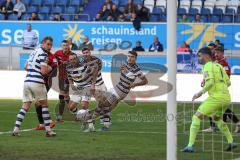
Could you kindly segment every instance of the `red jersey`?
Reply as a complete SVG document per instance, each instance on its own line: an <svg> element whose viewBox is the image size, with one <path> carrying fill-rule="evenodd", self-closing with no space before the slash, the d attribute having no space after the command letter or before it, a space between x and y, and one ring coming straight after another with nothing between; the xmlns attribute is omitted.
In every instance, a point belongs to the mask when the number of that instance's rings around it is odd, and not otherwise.
<svg viewBox="0 0 240 160"><path fill-rule="evenodd" d="M222 65L226 72L229 77L230 77L231 73L231 69L226 59L224 58L218 61L217 59L216 62Z"/></svg>
<svg viewBox="0 0 240 160"><path fill-rule="evenodd" d="M71 51L68 51L68 52L64 54L63 51L64 50L59 50L57 51L56 51L54 55L58 63L59 73L59 78L61 77L63 79L67 79L66 65L69 60L69 56L71 53Z"/></svg>

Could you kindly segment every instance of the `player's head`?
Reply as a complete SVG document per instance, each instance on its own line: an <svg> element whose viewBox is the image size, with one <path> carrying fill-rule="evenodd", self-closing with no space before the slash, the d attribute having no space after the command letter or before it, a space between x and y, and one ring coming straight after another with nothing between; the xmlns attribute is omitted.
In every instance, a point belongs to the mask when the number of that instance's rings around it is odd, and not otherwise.
<svg viewBox="0 0 240 160"><path fill-rule="evenodd" d="M91 55L91 52L89 48L83 48L82 51L83 56L88 59Z"/></svg>
<svg viewBox="0 0 240 160"><path fill-rule="evenodd" d="M31 24L27 24L27 31L31 31L32 29L32 28Z"/></svg>
<svg viewBox="0 0 240 160"><path fill-rule="evenodd" d="M128 56L127 60L129 64L135 64L137 59L137 52L135 51L130 51L128 52Z"/></svg>
<svg viewBox="0 0 240 160"><path fill-rule="evenodd" d="M67 40L63 40L61 45L63 52L67 52L69 49L69 44Z"/></svg>
<svg viewBox="0 0 240 160"><path fill-rule="evenodd" d="M210 48L208 47L203 47L205 48L201 48L198 52L198 61L200 64L204 64L210 61L212 61L212 52Z"/></svg>
<svg viewBox="0 0 240 160"><path fill-rule="evenodd" d="M220 60L224 58L224 50L222 46L218 46L215 48L215 52L214 52L216 60Z"/></svg>
<svg viewBox="0 0 240 160"><path fill-rule="evenodd" d="M51 50L53 43L53 38L49 36L45 37L44 37L42 41L42 45L41 45L43 49L49 52Z"/></svg>
<svg viewBox="0 0 240 160"><path fill-rule="evenodd" d="M79 60L78 62L78 58L76 54L75 53L71 53L69 56L69 62L73 65L74 65L78 64Z"/></svg>

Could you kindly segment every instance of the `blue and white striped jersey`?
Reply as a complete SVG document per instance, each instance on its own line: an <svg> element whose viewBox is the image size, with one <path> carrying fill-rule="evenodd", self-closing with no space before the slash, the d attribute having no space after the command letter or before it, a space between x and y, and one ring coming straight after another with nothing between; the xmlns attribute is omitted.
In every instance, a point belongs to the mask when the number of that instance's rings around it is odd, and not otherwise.
<svg viewBox="0 0 240 160"><path fill-rule="evenodd" d="M41 48L39 48L32 52L28 60L27 61L27 74L24 82L31 82L44 84L44 78L41 73L41 65L47 65L48 58L48 54Z"/></svg>

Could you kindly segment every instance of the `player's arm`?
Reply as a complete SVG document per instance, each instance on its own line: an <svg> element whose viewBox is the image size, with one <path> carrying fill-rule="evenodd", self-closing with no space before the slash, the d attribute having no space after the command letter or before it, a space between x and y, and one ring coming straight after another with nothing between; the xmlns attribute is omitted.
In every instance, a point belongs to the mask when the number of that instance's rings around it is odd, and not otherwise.
<svg viewBox="0 0 240 160"><path fill-rule="evenodd" d="M224 80L228 87L231 85L230 76L229 78L230 73L229 76L226 71L223 71L223 76Z"/></svg>
<svg viewBox="0 0 240 160"><path fill-rule="evenodd" d="M27 70L28 65L28 61L27 60L24 66L24 70Z"/></svg>
<svg viewBox="0 0 240 160"><path fill-rule="evenodd" d="M45 76L45 75L49 74L52 70L52 67L48 65L47 59L48 58L44 56L40 56L40 70L41 74Z"/></svg>
<svg viewBox="0 0 240 160"><path fill-rule="evenodd" d="M145 75L142 75L144 74L140 71L139 70L138 76L141 81L139 82L134 83L129 87L133 88L138 86L142 86L147 84L148 82L148 81Z"/></svg>

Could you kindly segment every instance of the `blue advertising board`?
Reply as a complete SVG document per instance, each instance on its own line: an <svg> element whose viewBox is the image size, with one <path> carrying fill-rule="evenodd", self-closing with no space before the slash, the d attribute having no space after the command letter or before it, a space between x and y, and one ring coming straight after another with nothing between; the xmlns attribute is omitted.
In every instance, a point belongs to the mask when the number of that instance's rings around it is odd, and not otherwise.
<svg viewBox="0 0 240 160"><path fill-rule="evenodd" d="M104 45L110 42L114 43L119 44L123 41L129 41L133 44L131 47L135 46L135 42L139 40L142 41L143 48L148 48L153 41L153 37L157 36L165 49L166 49L166 31L167 27L165 23L143 23L140 32L134 29L131 23L127 23L87 22L31 22L33 29L39 34L40 41L44 36L52 36L54 39L54 47L59 47L63 39L72 38L74 43L78 44L82 42L84 35L89 36L95 48L103 48ZM206 46L210 42L218 39L224 44L226 49L239 50L240 48L240 24L213 24L207 23L199 24L188 23L184 24L178 24L177 29L177 39L178 47L184 40L189 44L191 48L196 49ZM26 28L26 24L30 22L12 22L2 21L0 24L0 46L7 46L10 44L15 44L20 45L22 40L22 33Z"/></svg>

